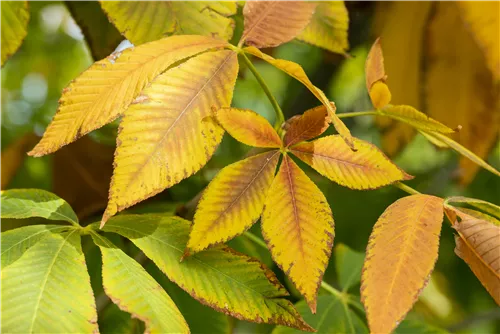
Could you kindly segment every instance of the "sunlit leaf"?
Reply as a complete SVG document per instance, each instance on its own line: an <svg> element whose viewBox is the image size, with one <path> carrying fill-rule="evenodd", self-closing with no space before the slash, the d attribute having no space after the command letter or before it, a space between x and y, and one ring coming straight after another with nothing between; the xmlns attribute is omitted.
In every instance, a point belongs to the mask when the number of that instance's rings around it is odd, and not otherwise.
<svg viewBox="0 0 500 334"><path fill-rule="evenodd" d="M389 104L392 98L392 95L387 84L382 81L378 81L374 83L369 91L369 95L373 105L376 109L378 109L382 108L388 104Z"/></svg>
<svg viewBox="0 0 500 334"><path fill-rule="evenodd" d="M352 287L356 285L360 282L361 278L361 273L365 256L363 253L357 252L351 249L343 244L338 244L336 247L334 252L335 256L335 261L336 269L338 276L339 284L343 291L348 291Z"/></svg>
<svg viewBox="0 0 500 334"><path fill-rule="evenodd" d="M434 267L438 254L439 238L443 216L443 200L437 197L419 194L405 197L398 200L388 207L375 224L368 244L362 276L361 295L366 312L370 329L373 333L389 333L400 323L416 301Z"/></svg>
<svg viewBox="0 0 500 334"><path fill-rule="evenodd" d="M288 147L293 145L316 137L322 134L328 128L330 119L327 110L325 106L320 106L308 110L302 115L293 117L286 122L286 132L284 138L284 144Z"/></svg>
<svg viewBox="0 0 500 334"><path fill-rule="evenodd" d="M161 333L189 333L188 325L172 300L159 284L149 275L141 265L131 258L107 239L96 233L92 233L93 241L101 248L103 265L102 269L103 283L106 293L122 310L130 313L144 322L146 327L146 332Z"/></svg>
<svg viewBox="0 0 500 334"><path fill-rule="evenodd" d="M229 16L236 14L236 5L234 1L135 1L100 1L102 8L107 14L111 22L121 31L124 36L134 44L140 44L156 40L166 36L175 35L203 35L228 40L232 37L235 23Z"/></svg>
<svg viewBox="0 0 500 334"><path fill-rule="evenodd" d="M330 208L322 192L295 163L290 157L286 155L268 193L262 218L262 232L274 260L291 280L307 302L313 313L316 313L316 302L319 286L329 261L334 237L334 222Z"/></svg>
<svg viewBox="0 0 500 334"><path fill-rule="evenodd" d="M91 131L96 129L112 121L123 114L125 110L146 86L159 75L176 62L212 48L223 47L226 43L222 41L200 36L173 36L132 48L112 55L95 63L72 82L65 89L59 102L59 108L51 123L46 130L42 139L38 144L29 154L33 156L40 156L51 153Z"/></svg>
<svg viewBox="0 0 500 334"><path fill-rule="evenodd" d="M27 1L2 1L1 10L1 66L3 66L7 59L16 52L27 34L27 27L30 15L29 13Z"/></svg>
<svg viewBox="0 0 500 334"><path fill-rule="evenodd" d="M94 298L86 268L85 258L80 246L80 234L75 230L59 234L52 233L27 250L19 259L7 267L2 269L2 311L1 322L2 332L7 333L17 332L22 333L60 332L65 333L90 333L98 331L97 322L97 315Z"/></svg>
<svg viewBox="0 0 500 334"><path fill-rule="evenodd" d="M289 41L296 37L309 23L316 7L316 3L304 1L247 1L243 9L244 19L244 32L241 40L247 44L258 48L273 47Z"/></svg>
<svg viewBox="0 0 500 334"><path fill-rule="evenodd" d="M116 213L138 202L154 195L175 184L201 169L211 157L222 138L223 130L213 121L203 119L211 114L211 107L228 107L231 102L235 82L238 71L237 55L231 51L218 51L203 54L193 58L157 77L153 83L146 88L138 99L126 112L120 126L114 163L115 167L111 183L108 206L103 217L103 222Z"/></svg>
<svg viewBox="0 0 500 334"><path fill-rule="evenodd" d="M483 200L472 198L465 197L461 196L454 196L452 197L446 198L445 204L452 203L464 203L472 206L479 209L492 216L500 220L500 207L492 203Z"/></svg>
<svg viewBox="0 0 500 334"><path fill-rule="evenodd" d="M323 1L319 2L313 15L311 21L303 31L299 35L297 39L337 53L345 54L349 46L348 35L349 19L348 12L343 1Z"/></svg>
<svg viewBox="0 0 500 334"><path fill-rule="evenodd" d="M1 191L1 210L0 212L1 218L13 218L18 219L34 217L40 217L52 220L66 221L77 224L78 218L68 203L59 197L47 191L38 189L13 189Z"/></svg>
<svg viewBox="0 0 500 334"><path fill-rule="evenodd" d="M194 255L180 263L179 260L183 254L188 238L190 227L189 222L177 217L163 217L156 215L121 215L112 219L105 225L104 230L118 233L128 238L148 256L169 278L192 296L201 302L219 311L240 319L261 323L283 324L304 330L313 330L302 319L291 303L287 300L282 298L288 294L278 281L273 272L254 259L236 252L226 247L216 247Z"/></svg>
<svg viewBox="0 0 500 334"><path fill-rule="evenodd" d="M354 189L371 189L380 187L398 181L413 178L394 164L374 145L365 141L358 139L353 140L358 151L354 152L345 144L341 137L337 135L318 138L317 140L296 145L290 149L291 152L324 176L341 185Z"/></svg>
<svg viewBox="0 0 500 334"><path fill-rule="evenodd" d="M439 133L448 134L454 133L455 131L447 126L433 119L421 112L410 106L404 105L389 105L379 110L380 115L381 114L400 121L406 123L419 130L439 132Z"/></svg>
<svg viewBox="0 0 500 334"><path fill-rule="evenodd" d="M261 214L277 167L280 152L275 150L256 155L228 166L221 170L204 191L199 203L194 218L194 223L186 250L186 254L200 251L208 247L228 240L242 233L257 221Z"/></svg>
<svg viewBox="0 0 500 334"><path fill-rule="evenodd" d="M275 59L268 55L263 53L255 47L246 47L244 51L262 59L296 79L309 89L323 104L326 108L330 117L330 120L337 131L351 148L354 149L353 139L348 128L345 125L338 117L335 113L336 111L335 104L329 101L325 94L320 89L313 85L300 65L291 61L279 59Z"/></svg>
<svg viewBox="0 0 500 334"><path fill-rule="evenodd" d="M216 116L218 121L231 136L241 142L249 146L279 148L281 145L281 140L280 138L274 129L265 118L250 110L231 108L223 108L217 111Z"/></svg>
<svg viewBox="0 0 500 334"><path fill-rule="evenodd" d="M467 263L473 272L494 299L499 306L500 304L500 227L487 221L478 219L469 219L456 222L453 226L459 234L455 239L456 244L455 253Z"/></svg>

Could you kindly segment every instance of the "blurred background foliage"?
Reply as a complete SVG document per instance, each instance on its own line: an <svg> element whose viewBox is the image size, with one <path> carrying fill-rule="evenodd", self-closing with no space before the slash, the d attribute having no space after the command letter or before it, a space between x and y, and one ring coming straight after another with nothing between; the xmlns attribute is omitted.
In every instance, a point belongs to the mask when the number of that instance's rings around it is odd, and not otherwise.
<svg viewBox="0 0 500 334"><path fill-rule="evenodd" d="M52 155L41 158L26 157L26 152L32 148L54 115L62 89L93 62L93 56L102 57L117 46L127 45L108 23L96 3L29 2L30 19L27 36L18 52L2 67L1 122L2 188L39 188L52 191L69 202L81 218L88 222L98 220L106 204L117 128L116 122L92 133ZM408 318L417 319L459 333L500 333L500 310L465 263L454 254L453 232L449 224L443 224L439 259L428 285ZM302 65L313 83L325 91L330 99L336 102L338 113L369 110L371 106L364 82L364 61L374 37L373 21L379 4L357 1L346 3L350 20L349 28L350 56L337 55L298 41L292 41L274 49L263 50L275 57L294 61ZM416 178L407 184L422 192L439 196L462 195L500 204L500 179L481 168L469 184L463 185L457 179L458 156L454 152L439 150L419 135L408 137L409 143L394 156L394 162ZM344 244L357 252L364 252L373 225L385 208L404 194L396 188L388 187L372 191L353 191L330 182L313 171L307 165L300 165L324 192L333 211L336 228L335 245ZM130 212L183 212L183 204L191 202L221 168L242 158L250 149L226 135L216 154L202 170L192 177L127 211ZM208 318L213 330L241 332L270 332L273 326L252 324L228 318L196 303L157 272L152 273L179 304L183 311L200 323L193 332L206 332L203 316ZM317 101L305 87L267 63L256 61L256 67L270 87L288 118L317 105ZM273 122L274 112L264 93L248 69L242 65L235 89L232 106L253 109ZM383 138L373 116L344 119L354 135L382 147ZM290 285L272 262L268 253L243 236L230 241L230 245L243 252L258 257L277 272L279 277L292 292L292 299L299 300ZM98 297L99 314L105 326L122 319L136 323L134 330L141 331L139 322ZM409 36L406 45L400 45L401 55L384 48L389 76L392 66L405 69L405 46L419 43L417 37ZM93 282L99 281L99 252L95 249L87 254ZM486 160L496 168L500 168L500 148L497 128L494 148ZM333 256L324 280L339 288ZM396 74L390 84L392 91L404 90L408 83ZM2 220L2 230L33 222ZM241 33L242 18L237 15L235 36ZM106 41L92 41L101 32L106 32ZM98 30L81 22L96 22ZM453 120L454 108L444 111ZM102 289L99 284L94 284L97 297ZM429 4L412 4L421 10ZM349 290L359 295L359 285ZM251 230L256 234L260 234L257 224ZM82 30L89 36L89 44L85 40ZM488 112L500 113L497 106ZM99 45L90 52L89 45ZM426 111L418 102L413 105ZM412 104L409 100L397 102ZM411 52L424 52L414 48ZM137 253L132 247L130 252Z"/></svg>

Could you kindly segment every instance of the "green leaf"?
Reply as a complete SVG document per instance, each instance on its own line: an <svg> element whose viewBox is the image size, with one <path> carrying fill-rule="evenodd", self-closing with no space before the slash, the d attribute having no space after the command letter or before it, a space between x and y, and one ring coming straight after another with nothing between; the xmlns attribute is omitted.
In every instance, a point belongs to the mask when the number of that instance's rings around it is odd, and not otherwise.
<svg viewBox="0 0 500 334"><path fill-rule="evenodd" d="M352 287L359 283L361 279L361 273L364 261L365 255L362 253L354 251L345 245L343 244L338 244L335 249L335 254L336 270L338 274L339 282L340 286L344 291L348 291Z"/></svg>
<svg viewBox="0 0 500 334"><path fill-rule="evenodd" d="M115 304L112 303L107 306L99 316L99 328L101 334L140 334L144 333L144 324L140 320L132 318L129 313L123 311Z"/></svg>
<svg viewBox="0 0 500 334"><path fill-rule="evenodd" d="M281 298L288 295L273 273L257 260L236 252L227 247L221 246L194 255L186 259L181 264L179 261L187 244L190 227L190 222L177 217L164 217L157 215L121 215L109 220L103 230L120 234L130 239L138 247L175 283L199 301L219 311L241 319L261 323L283 324L301 329L312 330L303 320L288 300Z"/></svg>
<svg viewBox="0 0 500 334"><path fill-rule="evenodd" d="M448 203L462 203L470 205L490 215L495 218L500 219L500 207L496 205L483 200L471 198L460 196L450 197L445 199L445 205L448 205Z"/></svg>
<svg viewBox="0 0 500 334"><path fill-rule="evenodd" d="M1 65L3 66L7 59L16 52L21 45L23 40L27 34L27 27L29 19L28 1L2 1L1 8Z"/></svg>
<svg viewBox="0 0 500 334"><path fill-rule="evenodd" d="M421 321L408 319L403 321L398 327L393 334L444 334L449 332L445 330L431 325Z"/></svg>
<svg viewBox="0 0 500 334"><path fill-rule="evenodd" d="M2 270L2 304L1 327L3 333L15 332L26 333L56 332L73 333L90 333L98 331L94 296L92 291L78 232L74 230L60 234L52 233L27 250L18 260Z"/></svg>
<svg viewBox="0 0 500 334"><path fill-rule="evenodd" d="M66 221L76 225L78 224L78 219L75 213L67 202L55 195L45 190L33 189L13 189L1 192L1 218L13 218L18 219L34 217L40 217L52 220L61 221Z"/></svg>
<svg viewBox="0 0 500 334"><path fill-rule="evenodd" d="M330 295L322 295L318 297L316 314L311 314L308 306L305 301L301 301L296 304L297 309L307 322L317 330L317 333L332 334L340 333L343 334L349 333L356 334L368 333L368 329L361 319L348 307L345 301L336 296ZM278 326L273 330L272 334L284 334L301 333L301 331L289 328Z"/></svg>
<svg viewBox="0 0 500 334"><path fill-rule="evenodd" d="M106 293L119 308L130 313L144 322L146 326L146 332L173 333L189 333L188 325L172 300L159 284L147 273L143 267L104 237L98 234L93 232L92 237L94 241L101 249L103 266L103 283Z"/></svg>

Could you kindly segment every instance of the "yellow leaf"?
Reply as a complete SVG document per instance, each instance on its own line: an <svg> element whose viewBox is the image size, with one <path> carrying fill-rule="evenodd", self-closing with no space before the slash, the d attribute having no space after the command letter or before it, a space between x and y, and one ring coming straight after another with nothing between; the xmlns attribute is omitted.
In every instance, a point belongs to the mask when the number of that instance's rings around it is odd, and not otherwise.
<svg viewBox="0 0 500 334"><path fill-rule="evenodd" d="M343 1L323 1L318 3L315 11L309 24L299 35L297 39L337 53L345 54L349 47L348 36L349 17L348 12Z"/></svg>
<svg viewBox="0 0 500 334"><path fill-rule="evenodd" d="M339 136L335 135L317 139L317 140L296 145L291 148L290 152L312 167L322 175L339 184L354 189L371 189L380 187L398 181L413 178L394 164L374 145L365 141L359 139L355 139L355 144L358 149L356 152L351 151L345 144Z"/></svg>
<svg viewBox="0 0 500 334"><path fill-rule="evenodd" d="M219 122L230 135L239 141L249 146L277 148L281 147L281 140L280 138L274 129L265 118L250 110L231 108L222 108L216 112L216 117Z"/></svg>
<svg viewBox="0 0 500 334"><path fill-rule="evenodd" d="M361 298L366 310L369 327L372 333L389 333L400 323L416 301L421 291L425 286L437 259L438 254L439 238L443 216L443 199L432 196L419 194L406 197L398 200L386 209L375 224L369 240L362 276L361 293Z"/></svg>
<svg viewBox="0 0 500 334"><path fill-rule="evenodd" d="M324 105L307 110L303 115L298 116L298 115L291 118L286 122L286 132L284 138L284 142L287 147L316 137L322 134L328 128L330 119Z"/></svg>
<svg viewBox="0 0 500 334"><path fill-rule="evenodd" d="M108 206L102 220L104 222L117 212L158 193L196 172L205 165L222 139L223 131L214 121L202 119L211 114L211 107L220 108L230 106L238 69L237 54L231 51L217 51L202 54L189 60L159 76L149 85L125 113L118 136L114 162L115 167L111 183Z"/></svg>
<svg viewBox="0 0 500 334"><path fill-rule="evenodd" d="M247 45L251 45L258 48L269 47L273 47L289 41L296 37L309 23L316 7L316 3L304 1L247 1L243 9L244 19L244 29L240 44L244 41Z"/></svg>
<svg viewBox="0 0 500 334"><path fill-rule="evenodd" d="M402 122L406 123L415 128L421 130L429 131L433 131L445 134L450 134L456 131L443 124L433 119L421 112L410 106L404 105L389 105L379 111L381 114Z"/></svg>
<svg viewBox="0 0 500 334"><path fill-rule="evenodd" d="M484 220L492 223L495 225L500 226L500 221L494 217L482 212L476 210L463 207L454 207L450 205L445 203L445 213L452 224L455 224L457 221L457 215L462 220L477 219Z"/></svg>
<svg viewBox="0 0 500 334"><path fill-rule="evenodd" d="M242 233L257 221L262 212L269 188L273 180L280 154L277 150L256 155L225 167L211 182L202 195L194 217L194 222L185 254L191 254L202 250L219 243L224 242Z"/></svg>
<svg viewBox="0 0 500 334"><path fill-rule="evenodd" d="M460 235L455 237L456 244L455 253L467 263L476 276L494 299L499 306L500 304L500 227L484 220L476 219L468 219L454 224L453 226Z"/></svg>
<svg viewBox="0 0 500 334"><path fill-rule="evenodd" d="M428 133L427 133L424 131L418 130L419 133L423 136L431 143L437 147L440 148L449 148L449 146L445 143L434 137Z"/></svg>
<svg viewBox="0 0 500 334"><path fill-rule="evenodd" d="M125 110L146 86L160 74L166 70L174 63L212 48L219 48L225 46L225 42L202 36L174 36L123 51L95 63L65 88L59 103L59 108L51 123L46 130L42 139L28 155L40 156L54 152L63 146L70 143L89 132L98 128L112 121L123 114Z"/></svg>
<svg viewBox="0 0 500 334"><path fill-rule="evenodd" d="M465 24L484 54L489 68L498 81L500 78L500 39L499 35L500 29L500 3L496 1L460 1L455 3L459 6L460 13Z"/></svg>
<svg viewBox="0 0 500 334"><path fill-rule="evenodd" d="M28 1L2 1L1 8L1 67L5 64L6 60L18 50L27 34L27 27L30 16L28 8Z"/></svg>
<svg viewBox="0 0 500 334"><path fill-rule="evenodd" d="M300 65L291 61L279 59L275 59L272 57L263 53L254 47L246 47L244 51L262 59L296 79L308 88L323 104L327 110L331 121L337 131L348 145L354 150L353 138L350 133L349 129L345 125L338 117L335 113L336 111L335 104L329 101L325 94L320 89L313 85Z"/></svg>
<svg viewBox="0 0 500 334"><path fill-rule="evenodd" d="M381 81L385 83L387 76L385 72L384 59L383 53L379 37L373 44L370 50L366 59L365 66L365 73L366 87L369 92L372 87L376 82Z"/></svg>
<svg viewBox="0 0 500 334"><path fill-rule="evenodd" d="M293 161L289 156L285 155L279 171L274 180L269 191L262 218L262 232L274 260L287 275L304 297L314 314L316 311L316 301L319 287L330 257L334 236L334 222L330 208L323 194L307 176Z"/></svg>
<svg viewBox="0 0 500 334"><path fill-rule="evenodd" d="M445 124L462 124L462 130L452 138L468 149L481 159L485 159L495 142L500 130L500 90L496 85L491 72L487 67L485 58L481 50L472 37L463 22L456 2L436 3L436 12L429 26L428 58L427 73L425 85L427 97L427 112L429 116ZM474 177L479 167L476 162L470 161L466 158L460 158L460 180L462 184L468 184ZM472 160L471 155L466 156Z"/></svg>
<svg viewBox="0 0 500 334"><path fill-rule="evenodd" d="M390 103L392 96L387 84L381 81L378 81L374 83L369 91L369 95L374 107L377 109L380 109Z"/></svg>
<svg viewBox="0 0 500 334"><path fill-rule="evenodd" d="M227 17L236 14L236 3L232 1L119 1L100 1L102 7L111 21L126 38L136 45L156 40L166 36L175 35L203 35L228 40L232 37L235 24L233 19Z"/></svg>

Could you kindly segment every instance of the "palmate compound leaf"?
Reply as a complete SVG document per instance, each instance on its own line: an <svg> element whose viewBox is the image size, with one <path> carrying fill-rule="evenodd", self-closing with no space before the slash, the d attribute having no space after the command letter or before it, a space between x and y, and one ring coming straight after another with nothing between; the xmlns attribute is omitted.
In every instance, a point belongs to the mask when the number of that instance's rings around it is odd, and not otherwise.
<svg viewBox="0 0 500 334"><path fill-rule="evenodd" d="M125 110L146 86L159 75L175 63L181 60L211 49L223 47L227 44L223 41L201 36L173 36L125 50L95 63L66 87L59 101L59 109L44 134L41 140L29 154L33 156L40 156L51 153L70 143L89 132L98 128L112 121L123 114Z"/></svg>
<svg viewBox="0 0 500 334"><path fill-rule="evenodd" d="M1 8L1 67L5 64L6 60L16 52L27 34L27 28L30 15L29 13L27 1L2 1Z"/></svg>
<svg viewBox="0 0 500 334"><path fill-rule="evenodd" d="M91 237L101 250L103 267L102 267L103 285L106 293L114 303L118 305L122 310L128 312L145 323L147 333L189 333L189 329L187 324L182 315L172 300L161 286L146 271L139 263L130 257L106 238L94 232Z"/></svg>
<svg viewBox="0 0 500 334"><path fill-rule="evenodd" d="M244 41L247 45L251 45L259 48L270 47L274 47L291 40L297 36L309 23L313 14L317 4L315 2L301 1L247 1L243 9L244 19L244 29L240 44Z"/></svg>
<svg viewBox="0 0 500 334"><path fill-rule="evenodd" d="M327 111L326 107L322 105L308 110L301 115L294 116L287 121L285 125L284 145L288 147L301 142L317 137L326 131L329 125L330 118Z"/></svg>
<svg viewBox="0 0 500 334"><path fill-rule="evenodd" d="M500 304L500 227L492 223L485 220L478 219L472 218L462 220L459 222L454 222L453 226L459 235L455 237L456 244L455 253L467 263L473 272L494 299L499 306Z"/></svg>
<svg viewBox="0 0 500 334"><path fill-rule="evenodd" d="M262 217L262 233L274 260L291 280L304 297L313 313L316 313L316 304L319 287L330 257L334 236L334 222L330 208L322 192L295 163L289 156L285 154L280 168L270 188Z"/></svg>
<svg viewBox="0 0 500 334"><path fill-rule="evenodd" d="M394 164L374 145L365 141L358 139L354 139L354 144L358 150L354 152L345 144L341 137L336 135L319 138L311 142L307 142L296 145L290 148L290 152L312 167L322 175L339 184L354 189L372 189L387 185L397 181L411 179L412 177L399 168Z"/></svg>
<svg viewBox="0 0 500 334"><path fill-rule="evenodd" d="M223 137L223 130L212 120L203 118L211 115L211 108L228 107L231 102L233 90L238 71L237 54L231 51L216 51L203 54L190 59L156 78L142 93L126 112L120 125L114 162L115 167L111 183L108 206L102 219L103 223L117 212L158 193L198 171L211 157Z"/></svg>
<svg viewBox="0 0 500 334"><path fill-rule="evenodd" d="M296 79L309 89L327 109L331 122L337 131L348 145L351 149L355 150L352 137L349 130L345 125L338 117L335 113L336 109L335 104L329 101L325 94L320 89L313 85L300 65L291 61L279 59L275 59L268 55L263 53L255 47L246 47L244 51L262 59Z"/></svg>
<svg viewBox="0 0 500 334"><path fill-rule="evenodd" d="M370 329L374 333L389 333L400 323L416 301L434 267L438 254L439 237L443 218L443 199L432 196L419 194L405 197L398 200L388 207L375 224L367 247L366 257L362 273L361 296L365 308Z"/></svg>
<svg viewBox="0 0 500 334"><path fill-rule="evenodd" d="M81 249L79 232L74 229L60 234L51 233L30 248L16 261L2 269L2 332L40 333L45 332L83 333L98 332L96 307L93 293L91 288L84 255Z"/></svg>
<svg viewBox="0 0 500 334"><path fill-rule="evenodd" d="M156 40L169 35L203 35L228 40L232 37L235 23L229 16L236 14L237 7L235 1L100 1L102 7L110 20L126 38L136 45Z"/></svg>
<svg viewBox="0 0 500 334"><path fill-rule="evenodd" d="M240 319L260 323L280 324L308 331L314 331L311 327L307 325L289 301L283 298L289 294L269 269L255 259L236 252L225 246L216 247L194 255L179 263L188 239L190 227L190 222L177 217L164 217L156 215L144 215L122 215L112 218L102 230L120 234L130 239L139 248L175 283L197 300L219 311Z"/></svg>
<svg viewBox="0 0 500 334"><path fill-rule="evenodd" d="M242 233L253 225L261 215L276 169L280 155L280 151L275 150L259 154L225 167L212 181L202 195L195 214L193 225L186 251L186 255L200 251L212 245L224 242Z"/></svg>

